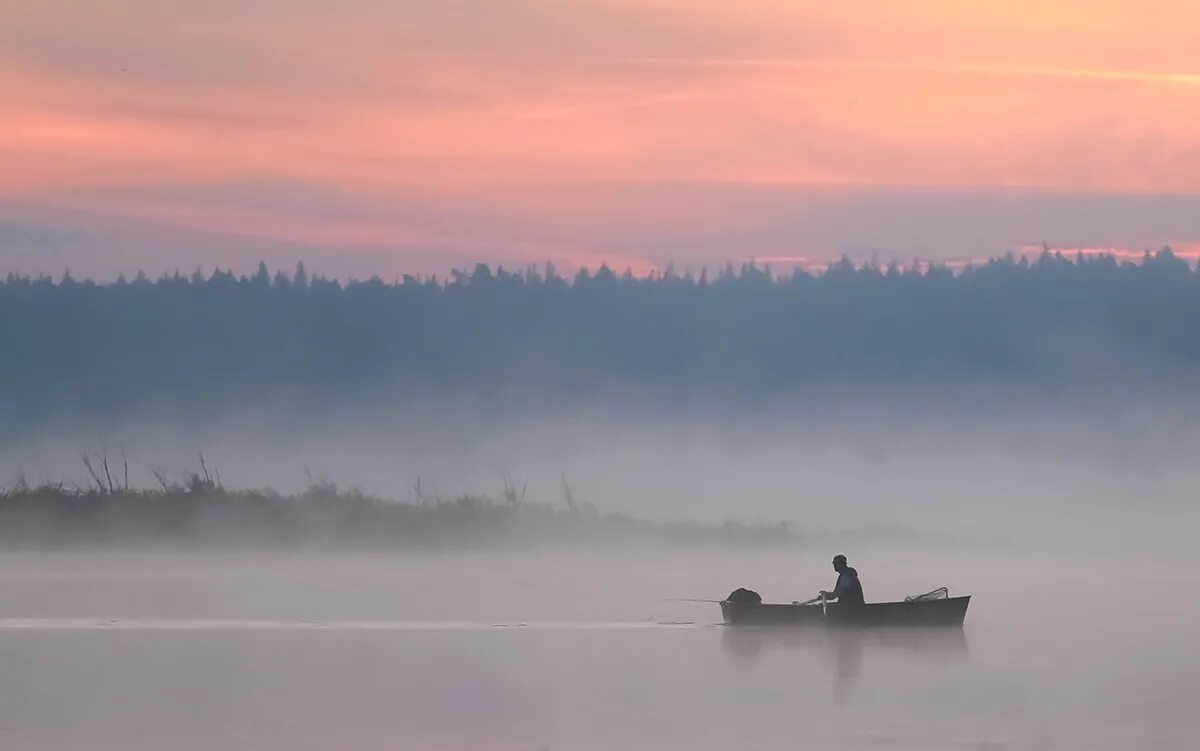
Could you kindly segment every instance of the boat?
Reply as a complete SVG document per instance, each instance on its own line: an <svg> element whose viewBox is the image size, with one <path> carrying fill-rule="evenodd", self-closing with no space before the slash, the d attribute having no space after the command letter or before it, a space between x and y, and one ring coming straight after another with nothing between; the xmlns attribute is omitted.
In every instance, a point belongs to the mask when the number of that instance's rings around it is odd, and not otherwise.
<svg viewBox="0 0 1200 751"><path fill-rule="evenodd" d="M863 627L886 626L962 626L971 597L967 595L937 599L913 599L897 602L869 603L855 608L837 604L807 603L777 604L724 600L719 602L726 625L732 626L751 625L826 625Z"/></svg>

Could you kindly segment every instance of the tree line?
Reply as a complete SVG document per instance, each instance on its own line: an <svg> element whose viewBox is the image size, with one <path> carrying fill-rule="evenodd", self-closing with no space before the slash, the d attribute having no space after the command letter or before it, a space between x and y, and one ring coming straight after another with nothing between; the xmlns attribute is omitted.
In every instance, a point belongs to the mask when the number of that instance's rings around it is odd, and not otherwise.
<svg viewBox="0 0 1200 751"><path fill-rule="evenodd" d="M118 279L112 283L10 274L0 284L0 338L5 365L0 369L0 410L8 421L38 421L52 415L108 417L162 404L187 415L274 401L333 406L379 397L402 398L463 394L490 401L525 398L572 403L624 390L663 395L696 394L727 401L803 394L813 388L906 390L945 383L992 382L1046 391L1109 383L1188 382L1200 364L1200 273L1167 248L1131 263L1110 255L1068 256L1046 250L1036 258L1005 256L956 270L941 265L856 264L844 259L821 271L780 274L752 263L708 273L669 269L643 277L602 268L565 277L550 266L510 270L482 265L452 275L343 282L308 273L302 264L287 274L260 265L256 274L239 276L228 270Z"/></svg>

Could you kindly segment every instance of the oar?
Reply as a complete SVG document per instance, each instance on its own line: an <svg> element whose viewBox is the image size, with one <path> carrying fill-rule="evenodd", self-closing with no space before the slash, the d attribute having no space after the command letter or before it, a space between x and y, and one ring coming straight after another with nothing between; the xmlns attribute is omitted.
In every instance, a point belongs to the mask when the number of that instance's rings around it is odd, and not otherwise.
<svg viewBox="0 0 1200 751"><path fill-rule="evenodd" d="M793 606L808 606L813 605L820 600L822 607L823 618L827 615L827 600L823 592L822 594L815 598L802 602L792 602Z"/></svg>

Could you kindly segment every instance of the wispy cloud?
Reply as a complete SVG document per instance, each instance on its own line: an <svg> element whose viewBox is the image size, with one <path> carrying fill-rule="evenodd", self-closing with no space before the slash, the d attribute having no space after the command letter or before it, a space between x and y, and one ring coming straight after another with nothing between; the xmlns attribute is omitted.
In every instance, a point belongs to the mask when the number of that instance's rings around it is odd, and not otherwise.
<svg viewBox="0 0 1200 751"><path fill-rule="evenodd" d="M1054 0L1013 15L1003 4L873 0L849 6L803 0L577 0L446 0L428 3L213 0L185 5L136 0L116 4L47 0L0 3L0 211L36 207L67 223L82 213L152 226L145 236L123 233L127 243L154 242L169 264L193 265L203 232L229 246L293 253L299 248L424 264L442 252L448 266L470 256L518 263L560 249L563 259L625 258L629 264L717 263L727 257L837 257L844 248L875 247L896 255L961 258L968 243L987 253L1044 241L1131 247L1165 238L1200 241L1200 230L1174 197L1200 195L1200 101L1190 39L1200 13L1188 3L1152 0L1143 12L1079 0ZM22 255L0 254L0 264L36 259L34 238L24 238ZM1046 193L1037 199L1011 198L1017 186ZM971 193L990 196L985 205L961 199Z"/></svg>
<svg viewBox="0 0 1200 751"><path fill-rule="evenodd" d="M1076 79L1178 86L1200 86L1200 73L1077 68L1046 66L1029 66L994 64L965 64L932 62L766 58L688 58L644 57L626 59L618 62L629 65L692 68L772 69L816 71L833 71L956 76L1065 79Z"/></svg>

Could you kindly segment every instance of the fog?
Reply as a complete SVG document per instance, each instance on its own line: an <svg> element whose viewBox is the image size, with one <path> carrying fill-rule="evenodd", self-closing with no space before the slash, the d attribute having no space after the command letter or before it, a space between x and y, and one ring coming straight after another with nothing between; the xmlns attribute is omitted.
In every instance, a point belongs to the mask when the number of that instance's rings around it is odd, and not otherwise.
<svg viewBox="0 0 1200 751"><path fill-rule="evenodd" d="M748 413L632 407L562 409L525 419L439 405L426 412L304 420L269 412L188 423L149 417L124 424L58 424L3 449L8 471L86 484L80 450L129 459L133 484L154 485L150 467L176 477L195 470L200 453L226 486L296 490L325 479L415 504L418 477L425 496L500 492L505 480L526 489L521 502L564 505L564 478L577 500L648 519L793 521L799 537L780 546L556 545L554 540L476 549L248 549L92 546L0 553L0 718L0 737L13 748L54 749L453 749L704 749L805 747L843 749L1182 748L1200 731L1190 700L1200 688L1200 666L1190 645L1200 618L1196 589L1193 424L1185 403L1155 396L1103 408L1042 410L1030 402L984 413L944 404L778 403ZM894 601L941 586L973 597L963 629L781 630L722 626L717 605L678 598L720 599L737 587L751 587L774 603L805 599L834 583L829 558L840 551L860 571L868 601Z"/></svg>
<svg viewBox="0 0 1200 751"><path fill-rule="evenodd" d="M1189 323L1197 272L1164 253L1139 266L1045 257L1037 265L1003 261L978 274L852 269L780 282L751 268L715 281L495 274L480 268L445 285L432 279L342 286L305 275L237 279L225 273L106 285L11 278L0 289L17 353L0 398L0 666L0 745L23 748L316 749L889 748L934 749L1181 748L1200 731L1188 699L1200 688L1192 638L1199 623L1195 486L1200 419L1191 384L1200 356ZM724 626L715 601L744 586L777 603L804 600L833 585L830 557L842 552L859 571L868 602L893 602L940 587L972 598L963 629L804 630ZM107 323L130 339L94 337L92 315Z"/></svg>
<svg viewBox="0 0 1200 751"><path fill-rule="evenodd" d="M849 551L871 600L895 599L939 585L974 597L964 629L926 631L743 630L714 625L720 616L713 604L664 602L670 596L720 597L734 586L749 584L776 602L806 595L830 581L827 550L800 552L495 553L468 555L9 554L0 557L0 661L7 677L0 685L4 744L14 748L320 749L467 748L477 749L584 748L686 749L807 747L861 749L1184 748L1200 729L1191 706L1200 669L1190 643L1199 615L1195 599L1177 596L1198 585L1190 558L1071 555Z"/></svg>
<svg viewBox="0 0 1200 751"><path fill-rule="evenodd" d="M565 493L600 510L655 520L764 523L788 522L810 540L927 545L976 545L1043 550L1194 550L1197 517L1192 449L1200 432L1186 398L1134 398L1089 410L1047 410L1013 401L1004 415L923 402L907 405L847 403L814 409L785 403L742 414L584 407L540 412L536 417L481 415L451 404L380 419L380 415L304 421L274 413L171 424L157 418L122 426L63 426L0 449L0 465L10 481L88 483L81 453L106 454L115 467L128 461L131 485L155 487L155 475L182 479L203 460L228 488L272 488L288 494L325 481L397 501L415 503L470 494L499 498L507 485L518 490L521 500L565 508Z"/></svg>

